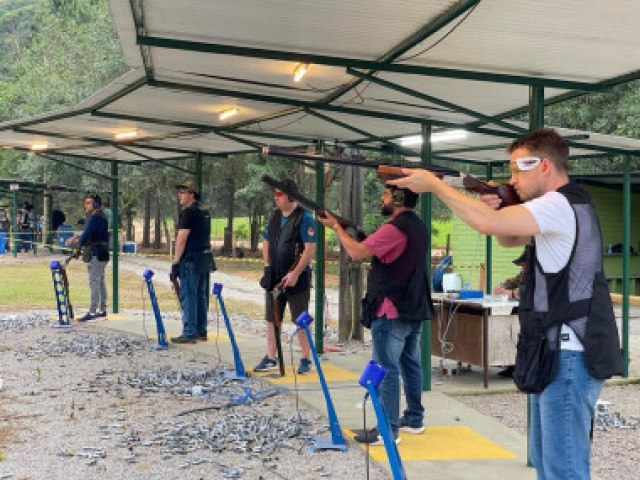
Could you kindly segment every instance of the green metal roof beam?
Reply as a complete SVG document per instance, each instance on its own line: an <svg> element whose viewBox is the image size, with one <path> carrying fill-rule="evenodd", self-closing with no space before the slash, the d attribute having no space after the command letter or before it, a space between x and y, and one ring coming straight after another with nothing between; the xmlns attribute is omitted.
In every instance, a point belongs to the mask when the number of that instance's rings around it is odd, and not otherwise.
<svg viewBox="0 0 640 480"><path fill-rule="evenodd" d="M632 72L596 83L602 85L612 88L621 84L626 83L640 79L640 69ZM568 92L545 99L544 104L545 107L581 96L588 94L588 92L578 91L574 91L572 92ZM527 105L520 107L495 115L494 118L505 119L528 113L529 106ZM478 126L484 124L484 122L472 122L466 126Z"/></svg>
<svg viewBox="0 0 640 480"><path fill-rule="evenodd" d="M252 141L240 138L236 136L226 133L220 132L222 131L217 131L216 134L220 136L235 142L249 146L257 150L261 150L262 145Z"/></svg>
<svg viewBox="0 0 640 480"><path fill-rule="evenodd" d="M346 68L349 74L370 82L413 97L424 100L429 102L478 119L490 124L495 124L504 128L524 134L527 130L521 127L511 124L500 119L495 118L450 102L397 84L350 68Z"/></svg>
<svg viewBox="0 0 640 480"><path fill-rule="evenodd" d="M101 108L121 98L143 86L146 84L146 78L142 78L107 97L92 107L60 113L51 113L53 114L41 118L21 121L15 123L11 123L3 127L0 127L0 131L12 129L38 124L51 122L53 121L89 113L94 109Z"/></svg>
<svg viewBox="0 0 640 480"><path fill-rule="evenodd" d="M455 19L476 6L480 0L463 0L453 6L448 10L425 25L387 52L377 59L378 62L388 63L397 59L403 54L421 43ZM362 79L354 78L347 82L319 101L325 104L330 103L362 83ZM280 112L268 114L257 118L236 123L232 126L239 128L249 125L293 114L300 111L297 107ZM367 70L368 73L374 73L374 70Z"/></svg>
<svg viewBox="0 0 640 480"><path fill-rule="evenodd" d="M37 153L37 155L48 160L73 168L103 180L107 180L110 181L114 179L111 176L96 172L81 166L70 163L47 154L41 153Z"/></svg>
<svg viewBox="0 0 640 480"><path fill-rule="evenodd" d="M96 137L72 135L54 132L48 132L44 130L29 129L21 127L15 127L14 130L18 132L23 133L75 140L81 140L96 143L102 145L108 145L117 148L121 146L126 146L162 151L175 151L175 149L160 146L156 147L150 146L147 144L139 143L148 140L162 140L169 137L160 136L156 137L149 137L134 141L120 142L112 140ZM191 151L182 150L178 153L192 153ZM79 147L62 147L60 148L75 149ZM96 147L96 145L90 145L86 147L89 148Z"/></svg>
<svg viewBox="0 0 640 480"><path fill-rule="evenodd" d="M378 141L392 148L402 154L416 157L417 153L389 141L383 140L370 133L348 124L310 109L305 110L310 114L315 116L323 120L359 134L370 139L372 141Z"/></svg>
<svg viewBox="0 0 640 480"><path fill-rule="evenodd" d="M247 47L191 41L142 35L137 34L137 44L162 48L255 58L343 67L349 67L362 69L419 75L463 79L483 82L543 86L549 88L572 90L597 91L606 91L611 88L600 84L536 77L454 69L450 69L417 65L398 64L360 59L314 54Z"/></svg>
<svg viewBox="0 0 640 480"><path fill-rule="evenodd" d="M254 93L217 88L163 81L150 80L148 85L158 88L219 96L228 96L247 99L267 103L288 105L319 110L328 111L395 121L421 124L425 122L429 122L437 126L452 128L460 128L459 124L434 120L428 118L377 111L360 108L321 104L314 102ZM480 127L467 130L510 138L518 138L520 134L510 131L498 130Z"/></svg>

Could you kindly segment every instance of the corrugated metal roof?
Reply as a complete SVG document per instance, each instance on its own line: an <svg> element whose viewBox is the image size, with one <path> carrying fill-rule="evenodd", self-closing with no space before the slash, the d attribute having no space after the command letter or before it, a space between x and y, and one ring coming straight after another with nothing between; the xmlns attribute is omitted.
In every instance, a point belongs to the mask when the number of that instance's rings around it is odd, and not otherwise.
<svg viewBox="0 0 640 480"><path fill-rule="evenodd" d="M0 124L0 144L25 149L44 139L57 152L128 161L152 158L172 158L198 152L218 154L259 148L259 144L297 145L316 138L379 145L387 138L419 133L422 122L432 122L436 129L463 127L471 130L466 140L433 145L436 155L479 161L503 161L505 152L500 148L447 153L448 150L505 143L527 127L523 124L488 122L486 118L528 105L529 83L550 82L543 93L549 99L580 85L557 83L563 81L598 83L624 75L637 79L639 32L634 23L640 16L640 1L583 2L578 0L525 2L511 0L403 2L280 0L170 1L110 0L110 5L127 63L133 70L76 107L29 119ZM606 147L640 153L640 141L590 134L588 140L573 141L572 154L596 154ZM292 73L303 53L318 56L301 83L294 83ZM367 73L366 61L378 61L374 79L356 80L357 71ZM126 129L137 130L137 138L128 142L115 142L114 134ZM220 122L217 114L232 106L239 108L236 117ZM411 73L384 70L403 64ZM425 66L447 70L424 71Z"/></svg>

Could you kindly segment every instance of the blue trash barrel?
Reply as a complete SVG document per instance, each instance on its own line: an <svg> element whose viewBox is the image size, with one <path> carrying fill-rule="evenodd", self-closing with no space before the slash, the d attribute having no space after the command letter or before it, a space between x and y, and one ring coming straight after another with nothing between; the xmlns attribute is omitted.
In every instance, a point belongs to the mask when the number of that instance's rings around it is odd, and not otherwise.
<svg viewBox="0 0 640 480"><path fill-rule="evenodd" d="M135 242L128 241L130 242L125 242L122 247L123 254L124 253L136 253L136 246Z"/></svg>
<svg viewBox="0 0 640 480"><path fill-rule="evenodd" d="M0 255L4 255L5 253L7 242L7 233L5 232L0 232Z"/></svg>

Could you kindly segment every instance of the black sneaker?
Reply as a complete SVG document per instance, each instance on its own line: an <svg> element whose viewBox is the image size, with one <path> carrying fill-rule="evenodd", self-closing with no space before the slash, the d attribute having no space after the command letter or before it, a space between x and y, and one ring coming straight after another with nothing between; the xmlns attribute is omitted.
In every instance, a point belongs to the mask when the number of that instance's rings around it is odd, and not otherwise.
<svg viewBox="0 0 640 480"><path fill-rule="evenodd" d="M369 430L363 430L358 434L354 436L354 440L359 443L373 445L383 445L384 443L382 437L378 431L377 426ZM401 440L399 436L394 439L397 446Z"/></svg>
<svg viewBox="0 0 640 480"><path fill-rule="evenodd" d="M263 372L273 370L277 370L278 366L276 359L265 356L260 362L259 364L254 367L254 372Z"/></svg>
<svg viewBox="0 0 640 480"><path fill-rule="evenodd" d="M310 360L306 358L302 358L300 361L299 367L298 368L297 373L301 375L309 373L311 370L311 362Z"/></svg>
<svg viewBox="0 0 640 480"><path fill-rule="evenodd" d="M96 317L96 314L94 313L88 312L88 313L81 317L77 319L78 322L83 323L94 321L95 321Z"/></svg>
<svg viewBox="0 0 640 480"><path fill-rule="evenodd" d="M196 336L196 340L201 341L207 341L207 332L203 332L205 333L197 334Z"/></svg>
<svg viewBox="0 0 640 480"><path fill-rule="evenodd" d="M403 416L400 420L400 430L408 433L415 434L422 434L425 430L425 426L422 424L410 424Z"/></svg>
<svg viewBox="0 0 640 480"><path fill-rule="evenodd" d="M171 342L179 344L196 343L196 338L195 336L191 336L180 335L180 336L171 338Z"/></svg>
<svg viewBox="0 0 640 480"><path fill-rule="evenodd" d="M107 317L107 313L106 310L104 311L99 311L94 314L94 317L97 318L103 318Z"/></svg>

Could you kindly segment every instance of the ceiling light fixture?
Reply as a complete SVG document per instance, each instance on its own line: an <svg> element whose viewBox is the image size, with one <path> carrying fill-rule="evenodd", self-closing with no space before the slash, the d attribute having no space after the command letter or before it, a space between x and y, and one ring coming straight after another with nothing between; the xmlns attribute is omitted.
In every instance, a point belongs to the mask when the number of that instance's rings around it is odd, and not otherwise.
<svg viewBox="0 0 640 480"><path fill-rule="evenodd" d="M38 143L35 143L30 146L30 149L33 151L41 151L45 150L49 148L49 144L46 142L42 142Z"/></svg>
<svg viewBox="0 0 640 480"><path fill-rule="evenodd" d="M233 106L222 111L219 115L219 121L223 121L236 115L240 112L239 111L237 107Z"/></svg>
<svg viewBox="0 0 640 480"><path fill-rule="evenodd" d="M295 68L293 72L294 80L294 82L299 82L307 72L309 68L309 64L307 64L299 63Z"/></svg>
<svg viewBox="0 0 640 480"><path fill-rule="evenodd" d="M114 134L114 138L118 141L130 140L135 138L139 135L138 134L137 130L133 130L129 131L125 131Z"/></svg>
<svg viewBox="0 0 640 480"><path fill-rule="evenodd" d="M459 129L455 130L449 130L433 133L431 136L431 143L441 143L445 142L465 139L469 133L466 130ZM421 135L414 135L400 138L400 144L405 147L421 145L423 140Z"/></svg>

